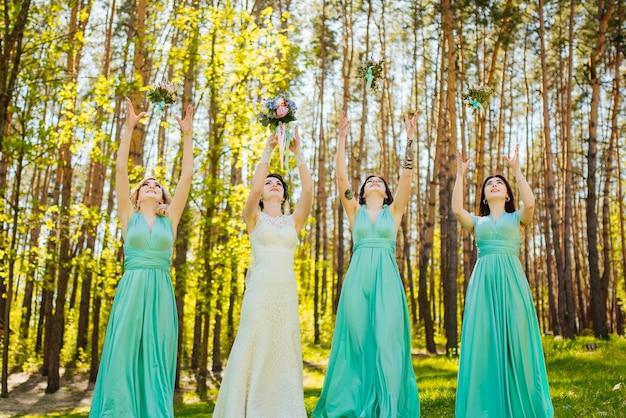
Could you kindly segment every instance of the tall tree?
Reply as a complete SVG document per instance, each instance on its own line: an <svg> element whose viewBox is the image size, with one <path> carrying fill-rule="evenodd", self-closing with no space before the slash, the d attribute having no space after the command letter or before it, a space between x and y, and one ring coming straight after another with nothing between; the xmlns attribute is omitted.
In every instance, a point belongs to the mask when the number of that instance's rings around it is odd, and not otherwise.
<svg viewBox="0 0 626 418"><path fill-rule="evenodd" d="M3 12L3 28L0 40L0 166L0 213L4 213L4 200L6 184L7 171L4 142L8 131L7 126L9 119L9 107L15 92L23 50L23 42L24 32L28 18L31 0L24 0L20 4L10 5L5 1L0 8ZM6 331L3 339L2 386L0 396L6 397L8 393L8 357L10 334L10 305L7 298L8 290L4 280L0 280L0 311ZM4 226L3 222L0 226L0 245L2 249L6 247ZM0 257L1 265L6 266L6 251Z"/></svg>
<svg viewBox="0 0 626 418"><path fill-rule="evenodd" d="M64 338L66 293L71 269L70 236L70 230L71 220L70 207L72 199L72 178L73 174L71 146L74 139L74 129L78 118L74 118L76 111L76 102L77 76L79 72L84 42L83 35L91 13L92 0L84 0L73 4L71 10L68 31L68 48L65 79L67 91L64 106L63 115L59 124L60 131L59 140L60 144L58 168L56 182L61 184L61 196L59 222L58 228L59 234L59 264L55 308L51 327L48 378L46 393L55 393L60 387L60 378L59 374L61 350Z"/></svg>
<svg viewBox="0 0 626 418"><path fill-rule="evenodd" d="M598 116L600 101L600 63L603 58L606 45L606 36L607 26L614 9L614 4L612 0L599 0L597 4L597 22L598 26L595 45L590 52L588 75L591 86L591 96L588 132L587 177L587 198L586 211L588 254L591 294L591 311L594 333L597 338L608 338L608 333L606 310L606 290L608 285L606 276L601 276L599 269L597 199L597 136Z"/></svg>
<svg viewBox="0 0 626 418"><path fill-rule="evenodd" d="M314 278L314 340L315 344L320 344L320 303L319 299L320 289L325 289L324 283L327 275L326 254L327 248L323 233L326 221L325 217L326 207L326 189L325 185L326 173L326 151L324 103L326 81L327 57L327 2L322 2L321 16L319 18L319 49L320 73L316 84L319 91L318 97L319 117L318 139L320 145L317 151L317 179L318 177L314 215L316 220L314 228L315 229L314 258L315 263Z"/></svg>
<svg viewBox="0 0 626 418"><path fill-rule="evenodd" d="M549 88L548 71L545 41L545 32L543 0L538 0L538 8L540 51L542 96L543 138L545 158L545 197L550 217L551 234L554 244L554 256L556 265L558 288L558 308L560 332L566 339L575 337L576 327L575 320L576 314L573 300L572 277L565 275L562 247L562 235L560 227L560 221L558 217L555 198L555 186L551 139L551 130L550 105L548 96Z"/></svg>
<svg viewBox="0 0 626 418"><path fill-rule="evenodd" d="M458 256L458 225L451 208L451 192L454 186L454 156L456 152L457 137L456 126L457 113L456 108L457 83L456 78L456 48L454 32L454 17L452 5L450 0L442 0L442 17L445 57L445 64L442 68L442 75L445 71L445 96L442 100L439 122L442 126L439 130L438 139L438 144L441 148L441 169L439 173L439 204L441 220L441 279L443 283L444 295L444 319L446 339L446 353L455 355L458 347L458 321L457 298ZM441 95L444 96L443 81Z"/></svg>
<svg viewBox="0 0 626 418"><path fill-rule="evenodd" d="M566 67L566 79L564 92L565 96L564 104L562 108L563 117L561 118L562 122L563 153L564 159L563 170L564 192L562 196L563 206L563 248L562 252L563 264L563 278L572 278L572 260L571 256L572 246L572 232L573 178L573 174L572 159L574 154L572 150L572 98L574 49L575 16L576 2L571 0L568 27L568 33Z"/></svg>

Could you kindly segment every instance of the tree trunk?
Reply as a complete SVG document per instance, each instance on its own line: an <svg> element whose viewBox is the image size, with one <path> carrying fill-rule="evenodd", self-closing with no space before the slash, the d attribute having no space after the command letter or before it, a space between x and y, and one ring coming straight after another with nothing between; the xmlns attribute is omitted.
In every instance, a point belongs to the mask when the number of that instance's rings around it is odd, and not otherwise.
<svg viewBox="0 0 626 418"><path fill-rule="evenodd" d="M129 27L128 40L134 44L133 71L135 75L140 80L133 80L140 86L145 86L151 79L152 62L150 48L146 41L148 2L147 0L137 0L132 3L134 7L131 13L131 23ZM131 184L143 177L143 173L138 173L130 168L133 166L144 167L144 146L146 133L144 124L138 123L134 128L131 138L129 154L129 173L131 177ZM136 112L144 108L144 101L145 93L135 89L128 94L131 101Z"/></svg>
<svg viewBox="0 0 626 418"><path fill-rule="evenodd" d="M8 370L9 352L11 331L10 322L10 317L11 305L13 297L13 289L15 266L17 255L18 223L20 208L21 181L24 165L24 150L23 146L17 159L17 167L16 169L12 203L12 223L11 236L8 249L9 256L8 261L7 276L5 280L6 284L6 302L3 314L4 333L3 340L2 363L2 388L0 397L8 397Z"/></svg>
<svg viewBox="0 0 626 418"><path fill-rule="evenodd" d="M571 276L566 276L563 258L561 234L556 207L553 164L551 148L551 140L549 106L548 96L549 86L546 51L545 47L544 32L543 0L539 0L538 5L540 52L542 87L541 91L543 108L543 135L545 154L545 195L550 216L550 223L554 245L554 254L556 265L558 288L558 309L560 333L567 338L574 338L576 332L575 315L575 309L573 301L572 280Z"/></svg>
<svg viewBox="0 0 626 418"><path fill-rule="evenodd" d="M10 7L6 2L4 5L4 12L6 13L4 21L5 25L2 31L0 42L0 154L5 153L4 141L5 135L8 131L7 126L9 119L8 109L16 89L17 78L21 68L20 64L22 56L23 38L26 25L30 9L31 0L25 0L21 2L19 12L11 15L6 7ZM6 179L6 171L3 171L1 185ZM16 20L12 22L7 20L14 15ZM0 312L4 312L4 305L0 305ZM10 23L14 25L10 29ZM4 192L0 196L4 197ZM16 2L13 6L17 6Z"/></svg>
<svg viewBox="0 0 626 418"><path fill-rule="evenodd" d="M611 216L610 211L612 198L611 193L615 191L611 189L611 185L615 179L613 166L615 150L618 148L617 143L619 136L619 131L620 125L619 120L621 98L620 93L620 75L621 55L619 50L616 49L614 59L614 73L612 97L613 104L611 114L611 121L609 143L606 150L605 166L602 213L602 232L603 254L603 270L602 281L605 286L611 286L611 304L612 308L610 316L610 321L611 325L609 332L615 333L617 320L620 315L617 298L618 286L617 279L614 274L614 268L611 259L612 248L613 244L611 234ZM607 288L605 287L605 301L607 298Z"/></svg>
<svg viewBox="0 0 626 418"><path fill-rule="evenodd" d="M20 334L20 339L25 340L29 337L30 324L32 315L32 303L35 284L35 280L38 275L34 267L37 263L38 253L33 249L38 248L41 229L41 221L36 221L35 225L31 226L30 235L30 251L28 257L28 270L27 272L28 278L26 282L22 305L23 315L21 319ZM33 177L33 182L31 185L33 206L31 217L34 220L38 220L41 214L41 208L46 207L47 203L47 181L49 178L50 167L48 165L43 175L44 179L42 182L42 170L38 169Z"/></svg>
<svg viewBox="0 0 626 418"><path fill-rule="evenodd" d="M70 214L72 175L72 161L69 140L61 145L59 161L62 165L61 172L62 189L59 222L58 226L60 243L59 248L59 262L55 309L53 315L49 345L50 349L49 354L48 383L45 393L55 393L60 387L60 353L63 342L65 319L65 308L67 287L71 270L70 243Z"/></svg>
<svg viewBox="0 0 626 418"><path fill-rule="evenodd" d="M22 55L22 46L24 31L27 22L31 1L25 0L21 4L19 12L15 14L15 22L9 22L8 3L4 4L5 17L4 21L5 25L0 36L0 152L2 156L0 164L0 202L5 200L7 169L4 139L8 131L10 117L8 109L16 89L17 77L21 68L20 63ZM0 396L6 397L8 393L8 352L10 335L8 318L10 317L10 301L7 297L10 290L4 280L0 280L0 312L6 327L3 345L2 387ZM6 248L4 227L4 223L0 223L0 248ZM8 260L6 252L1 252L0 261L5 266ZM13 23L13 28L9 28L9 23Z"/></svg>
<svg viewBox="0 0 626 418"><path fill-rule="evenodd" d="M352 67L354 56L353 28L352 11L352 1L341 1L342 35L342 78L343 82L342 87L342 111L347 114L350 100L350 90L352 74ZM337 249L336 253L337 261L337 272L336 289L340 290L343 284L344 270L346 261L345 256L344 225L344 210L340 201L337 207ZM335 315L338 307L340 291L334 293L332 308L333 313ZM357 186L353 185L353 188Z"/></svg>
<svg viewBox="0 0 626 418"><path fill-rule="evenodd" d="M70 214L72 179L73 173L71 143L74 138L74 131L73 126L64 127L63 124L74 124L72 119L76 108L76 94L66 99L65 108L71 109L71 116L60 119L59 126L63 132L59 156L59 163L61 167L61 180L62 184L59 223L59 265L55 309L53 318L48 375L48 385L45 393L55 393L60 387L59 369L60 365L60 353L63 343L65 323L65 313L66 295L71 269L71 238L70 234L71 212ZM74 34L80 31L84 33L91 11L91 2L76 3L72 6L68 31L70 47L66 63L66 83L70 86L75 86L79 70L83 44Z"/></svg>
<svg viewBox="0 0 626 418"><path fill-rule="evenodd" d="M588 77L591 83L591 94L587 164L587 201L586 210L588 253L591 295L591 311L594 333L597 338L608 338L608 334L606 314L606 290L607 285L600 274L599 267L597 220L597 198L596 194L597 180L597 129L600 94L600 77L598 73L598 67L603 56L604 52L607 25L612 15L613 5L611 0L605 10L605 0L598 0L598 34L595 48L591 52Z"/></svg>
<svg viewBox="0 0 626 418"><path fill-rule="evenodd" d="M180 388L181 363L184 332L184 299L186 295L188 275L187 256L189 249L189 234L192 229L192 217L187 204L177 227L177 237L174 250L175 254L172 268L175 273L175 281L174 288L178 321L178 338L175 383L175 388ZM185 70L183 89L182 112L186 112L187 106L193 102L193 87L196 82L199 41L200 34L197 22L193 20L191 26L190 43L188 53L188 65ZM176 161L176 165L172 172L172 178L179 178L181 160L179 156ZM197 13L199 9L199 0L193 0L191 7ZM183 148L183 140L181 142L178 155L182 156Z"/></svg>
<svg viewBox="0 0 626 418"><path fill-rule="evenodd" d="M326 2L322 2L321 30L319 42L320 52L320 74L318 82L319 92L319 124L318 158L317 167L318 171L317 192L317 198L315 202L315 229L314 261L316 266L314 272L314 343L319 344L321 340L320 323L320 299L319 301L320 290L326 287L321 285L320 273L324 276L326 267L323 251L322 234L322 213L325 209L326 205L326 167L325 162L326 158L324 130L324 103L326 68Z"/></svg>
<svg viewBox="0 0 626 418"><path fill-rule="evenodd" d="M439 173L439 186L441 226L441 277L444 288L444 324L446 336L446 354L451 355L456 355L458 346L457 321L458 314L457 305L458 251L458 228L457 221L451 210L451 192L453 188L455 167L451 162L454 158L457 140L456 125L457 116L456 107L456 97L457 89L455 64L456 60L456 47L454 39L453 26L454 17L450 0L442 0L442 14L443 30L445 41L445 65L441 68L447 78L445 98L441 97L445 104L441 108L440 123L443 125L438 136L438 142L441 142L441 169ZM444 84L442 80L442 88Z"/></svg>
<svg viewBox="0 0 626 418"><path fill-rule="evenodd" d="M87 266L82 283L76 347L78 355L79 350L85 351L87 348L91 298L92 294L93 269ZM91 166L90 179L87 184L83 203L88 207L94 209L99 212L102 204L106 178L106 167L100 158L92 159ZM105 35L103 61L101 73L103 77L108 78L110 70L111 50L111 45L113 33L112 28L117 1L113 0L111 5L107 12L107 25ZM86 251L95 256L97 233L98 227L85 225L86 243ZM105 128L105 122L104 111L101 107L96 110L96 124L102 132ZM103 139L96 145L103 155L107 155L107 141Z"/></svg>

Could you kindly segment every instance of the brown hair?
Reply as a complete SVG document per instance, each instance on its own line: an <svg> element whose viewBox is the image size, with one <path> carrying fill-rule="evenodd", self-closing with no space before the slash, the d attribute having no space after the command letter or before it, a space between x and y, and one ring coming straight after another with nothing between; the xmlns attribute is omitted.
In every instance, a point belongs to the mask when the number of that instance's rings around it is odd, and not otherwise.
<svg viewBox="0 0 626 418"><path fill-rule="evenodd" d="M172 197L170 194L161 184L155 177L147 177L140 181L138 185L131 189L130 196L131 203L135 211L139 211L138 200L138 196L140 188L146 183L150 180L156 181L161 187L162 191L162 196L163 200L157 208L157 215L162 216L167 216L170 205L172 201Z"/></svg>

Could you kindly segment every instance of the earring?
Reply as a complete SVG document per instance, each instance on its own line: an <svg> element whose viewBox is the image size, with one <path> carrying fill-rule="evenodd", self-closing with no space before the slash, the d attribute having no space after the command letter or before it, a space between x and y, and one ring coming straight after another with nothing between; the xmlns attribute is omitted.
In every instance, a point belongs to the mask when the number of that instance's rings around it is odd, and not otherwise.
<svg viewBox="0 0 626 418"><path fill-rule="evenodd" d="M487 203L485 199L482 200L484 201L482 201L484 205L487 205Z"/></svg>
<svg viewBox="0 0 626 418"><path fill-rule="evenodd" d="M506 202L509 202L510 201L510 197L508 196L507 195Z"/></svg>

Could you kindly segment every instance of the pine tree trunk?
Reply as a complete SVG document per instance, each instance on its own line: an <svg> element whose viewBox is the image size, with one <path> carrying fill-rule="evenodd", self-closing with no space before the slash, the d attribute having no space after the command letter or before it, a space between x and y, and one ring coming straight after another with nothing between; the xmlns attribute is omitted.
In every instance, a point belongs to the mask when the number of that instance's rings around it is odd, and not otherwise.
<svg viewBox="0 0 626 418"><path fill-rule="evenodd" d="M556 265L558 289L558 310L560 333L567 338L574 338L576 332L575 315L575 308L573 303L572 278L565 275L565 271L563 258L561 232L556 208L553 161L551 150L551 138L548 94L549 88L547 61L544 36L543 0L538 0L540 51L542 85L543 123L543 135L545 155L545 195L549 212L550 225L554 244L554 254Z"/></svg>
<svg viewBox="0 0 626 418"><path fill-rule="evenodd" d="M439 123L443 126L438 137L438 143L441 142L441 169L439 173L439 202L441 221L441 277L444 288L444 322L446 337L446 354L451 355L456 355L458 347L458 317L457 300L458 256L458 226L456 218L451 209L451 192L453 188L455 179L455 166L453 162L457 144L456 122L457 118L456 103L457 86L456 79L456 48L453 30L453 12L450 0L442 0L442 17L446 56L442 70L447 77L446 94L444 105L440 108L442 113Z"/></svg>
<svg viewBox="0 0 626 418"><path fill-rule="evenodd" d="M129 42L134 43L133 72L139 76L142 87L151 81L152 60L150 51L146 41L148 2L147 0L136 0L133 4L134 8L131 13L131 23L129 27L128 38ZM132 168L134 166L144 167L144 146L146 133L144 124L138 123L134 128L131 138L129 154L129 173L131 177L131 183L136 182L144 174L135 172ZM130 92L129 97L136 112L144 108L144 93L137 89Z"/></svg>
<svg viewBox="0 0 626 418"><path fill-rule="evenodd" d="M20 63L22 55L22 46L24 31L28 18L31 0L24 0L20 6L19 12L15 14L15 22L9 22L8 4L4 3L5 24L13 23L12 29L7 25L3 30L0 54L0 155L2 155L0 163L0 202L5 200L7 173L6 154L4 140L8 130L10 118L8 110L17 86L17 78L21 67ZM3 339L1 388L0 395L5 398L8 394L8 366L10 331L10 301L7 297L11 292L4 280L0 280L0 314L5 324L5 335ZM5 236L4 223L0 223L0 248L7 248L7 243L3 241ZM7 262L7 253L3 250L0 261L4 266Z"/></svg>
<svg viewBox="0 0 626 418"><path fill-rule="evenodd" d="M322 230L324 221L323 216L326 205L326 189L325 185L326 171L326 167L325 163L326 157L324 130L324 102L326 71L326 2L322 2L321 30L319 42L320 48L320 74L318 82L319 88L318 102L319 110L319 136L317 153L318 157L317 165L318 175L317 188L314 213L317 220L315 223L315 231L314 260L316 267L314 271L314 343L319 344L321 340L320 321L320 308L321 304L319 299L320 291L326 288L322 282L325 278L326 272L326 264L323 252L323 243Z"/></svg>
<svg viewBox="0 0 626 418"><path fill-rule="evenodd" d="M597 130L600 94L600 77L597 72L604 53L607 24L612 15L613 5L610 0L605 11L605 0L598 0L598 20L599 26L596 46L591 53L589 65L589 79L591 83L591 94L587 164L587 201L586 210L588 253L588 257L591 291L591 311L594 333L597 338L608 338L608 333L606 313L606 286L605 277L601 276L599 268L597 210L597 197L596 193L597 181Z"/></svg>

